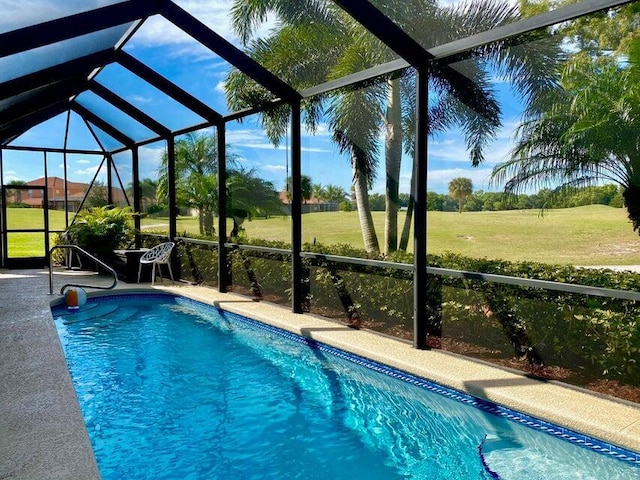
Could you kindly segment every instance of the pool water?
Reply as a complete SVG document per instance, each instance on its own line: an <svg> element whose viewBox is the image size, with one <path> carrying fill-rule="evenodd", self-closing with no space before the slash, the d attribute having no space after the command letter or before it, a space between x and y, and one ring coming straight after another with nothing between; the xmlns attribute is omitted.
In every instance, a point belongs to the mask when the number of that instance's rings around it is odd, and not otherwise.
<svg viewBox="0 0 640 480"><path fill-rule="evenodd" d="M495 407L475 408L469 398L425 381L406 382L407 376L230 313L186 299L165 295L123 295L91 300L74 314L61 307L53 307L54 317L103 479L386 479L546 479L640 479L640 461L626 462L582 447L491 412Z"/></svg>

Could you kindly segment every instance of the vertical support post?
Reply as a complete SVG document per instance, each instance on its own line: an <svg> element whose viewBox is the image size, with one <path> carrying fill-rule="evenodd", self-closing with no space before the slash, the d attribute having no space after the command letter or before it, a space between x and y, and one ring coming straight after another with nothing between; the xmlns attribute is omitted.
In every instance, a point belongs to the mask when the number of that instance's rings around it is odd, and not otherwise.
<svg viewBox="0 0 640 480"><path fill-rule="evenodd" d="M112 156L109 152L106 156L107 162L106 160L107 170L107 201L108 205L113 205L113 196L112 192L113 188L113 180L112 176L113 160Z"/></svg>
<svg viewBox="0 0 640 480"><path fill-rule="evenodd" d="M173 135L166 138L167 144L167 159L168 197L169 221L169 233L170 241L174 241L177 235L177 231L176 218L179 212L178 211L176 203L176 183L175 173L176 175L175 166L175 139Z"/></svg>
<svg viewBox="0 0 640 480"><path fill-rule="evenodd" d="M64 187L64 199L65 221L65 230L69 228L68 197L68 190L67 167L67 151L68 139L70 123L71 109L67 113L64 142L63 150L63 165Z"/></svg>
<svg viewBox="0 0 640 480"><path fill-rule="evenodd" d="M302 196L301 173L301 119L300 102L298 101L291 105L291 135L292 169L291 167L292 181L291 214L292 230L291 246L292 260L292 311L295 313L302 313L304 300L302 286L302 261L301 257L302 243Z"/></svg>
<svg viewBox="0 0 640 480"><path fill-rule="evenodd" d="M413 193L414 209L414 341L414 348L423 349L427 348L427 237L427 162L428 112L428 69L424 65L416 69L416 130L414 162L414 171L416 176L415 189Z"/></svg>
<svg viewBox="0 0 640 480"><path fill-rule="evenodd" d="M50 264L49 251L50 247L49 236L49 199L48 195L49 189L48 175L47 160L47 153L46 149L43 153L44 171L44 176L45 180L44 185L43 199L44 223L44 240L45 256L47 259L48 264Z"/></svg>
<svg viewBox="0 0 640 480"><path fill-rule="evenodd" d="M167 139L167 157L168 199L169 221L169 240L175 242L177 235L177 217L179 213L176 200L176 172L175 165L176 161L175 154L175 137L171 134ZM178 255L177 248L173 248L171 262L174 274L179 279L181 276L181 268L178 259Z"/></svg>
<svg viewBox="0 0 640 480"><path fill-rule="evenodd" d="M0 261L0 265L3 269L5 266L5 258L7 258L6 241L5 227L6 223L6 208L4 192L3 161L3 153L4 149L0 148L0 219L0 242L1 246Z"/></svg>
<svg viewBox="0 0 640 480"><path fill-rule="evenodd" d="M227 191L226 186L227 180L226 157L226 123L222 122L217 126L218 182L218 288L221 293L227 293L230 281L228 258L228 253L225 244L227 237L227 224L226 220L227 204Z"/></svg>
<svg viewBox="0 0 640 480"><path fill-rule="evenodd" d="M133 194L134 223L135 233L135 248L138 249L142 247L142 241L140 233L141 231L141 196L140 187L139 164L139 147L136 145L131 148L132 162L132 172Z"/></svg>

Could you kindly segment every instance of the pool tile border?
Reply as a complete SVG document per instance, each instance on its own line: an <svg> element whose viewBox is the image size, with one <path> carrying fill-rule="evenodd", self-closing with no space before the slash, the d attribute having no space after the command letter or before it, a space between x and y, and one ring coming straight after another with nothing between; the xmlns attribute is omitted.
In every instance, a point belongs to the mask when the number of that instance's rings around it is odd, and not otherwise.
<svg viewBox="0 0 640 480"><path fill-rule="evenodd" d="M169 293L130 293L103 295L89 298L88 303L115 297L140 298L171 298L178 299L183 302L220 313L237 321L245 323L319 350L372 370L406 382L462 403L467 404L491 414L503 417L515 422L595 452L615 458L623 462L640 467L640 454L551 423L497 404L488 400L484 400L390 366L339 349L298 334L287 331L282 329L206 303L176 294Z"/></svg>

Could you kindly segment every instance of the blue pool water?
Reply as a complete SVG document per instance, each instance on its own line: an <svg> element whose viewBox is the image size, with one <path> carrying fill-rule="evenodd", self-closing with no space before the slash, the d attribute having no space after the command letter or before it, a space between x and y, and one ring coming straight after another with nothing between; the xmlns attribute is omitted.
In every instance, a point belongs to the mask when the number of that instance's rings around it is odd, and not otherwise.
<svg viewBox="0 0 640 480"><path fill-rule="evenodd" d="M352 480L435 479L555 479L640 479L640 461L635 454L616 449L616 456L631 456L634 460L621 460L557 438L540 430L559 431L559 427L549 425L322 345L186 299L161 295L123 295L91 300L78 313L70 313L63 307L53 307L54 317L103 479L347 479ZM610 448L599 443L596 448Z"/></svg>

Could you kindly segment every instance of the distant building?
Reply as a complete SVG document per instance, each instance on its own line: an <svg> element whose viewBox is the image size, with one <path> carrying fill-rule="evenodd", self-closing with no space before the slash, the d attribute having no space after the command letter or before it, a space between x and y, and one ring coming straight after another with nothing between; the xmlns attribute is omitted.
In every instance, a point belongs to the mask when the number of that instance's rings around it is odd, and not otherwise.
<svg viewBox="0 0 640 480"><path fill-rule="evenodd" d="M47 185L48 208L54 210L64 210L65 200L65 183L64 179L57 177L43 177L26 182L26 186L42 187ZM66 181L67 199L67 207L68 211L77 211L80 206L90 185L86 183ZM30 189L25 192L21 192L19 199L14 197L8 201L20 202L34 208L43 208L44 204L43 191L40 189ZM112 194L113 204L119 204L126 203L124 192L119 188L112 188Z"/></svg>
<svg viewBox="0 0 640 480"><path fill-rule="evenodd" d="M326 212L339 210L339 204L336 202L326 202L317 198L313 197L302 204L302 213ZM279 194L280 201L284 204L286 214L291 214L291 203L288 197L288 191L281 191Z"/></svg>
<svg viewBox="0 0 640 480"><path fill-rule="evenodd" d="M57 210L64 210L64 201L65 183L63 179L58 177L47 177L46 182L48 186L47 194L49 203L47 208ZM84 183L74 182L67 181L67 185L68 211L76 211L79 207L81 202L89 185ZM35 208L43 208L44 204L43 191L39 189L34 189L22 194L22 203ZM45 186L45 176L37 179L26 182L27 186Z"/></svg>

